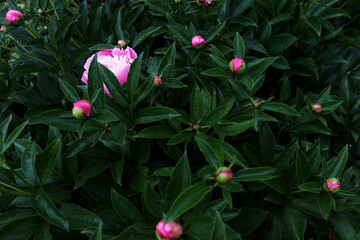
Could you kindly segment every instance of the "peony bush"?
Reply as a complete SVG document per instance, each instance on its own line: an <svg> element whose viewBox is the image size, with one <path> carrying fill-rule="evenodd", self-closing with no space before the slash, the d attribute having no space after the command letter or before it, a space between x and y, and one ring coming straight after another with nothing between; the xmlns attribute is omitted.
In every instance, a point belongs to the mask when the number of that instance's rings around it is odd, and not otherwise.
<svg viewBox="0 0 360 240"><path fill-rule="evenodd" d="M328 239L351 240L360 239L359 163L360 109L359 95L360 67L360 3L356 1L298 0L116 0L108 1L48 0L8 1L0 2L0 240L61 240L65 239L116 240L279 240Z"/></svg>

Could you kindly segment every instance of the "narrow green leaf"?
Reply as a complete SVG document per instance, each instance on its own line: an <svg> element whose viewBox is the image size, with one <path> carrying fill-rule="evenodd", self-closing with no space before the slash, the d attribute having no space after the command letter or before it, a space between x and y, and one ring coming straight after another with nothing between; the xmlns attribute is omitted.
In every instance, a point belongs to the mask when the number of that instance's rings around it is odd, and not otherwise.
<svg viewBox="0 0 360 240"><path fill-rule="evenodd" d="M133 62L131 65L128 76L126 84L128 95L130 100L130 104L131 108L134 108L133 104L135 101L136 93L140 75L141 69L142 60L143 56L143 53L141 53Z"/></svg>
<svg viewBox="0 0 360 240"><path fill-rule="evenodd" d="M212 29L211 27L207 33L206 32L205 39L206 43L207 43L214 39L215 36L220 33L223 28L225 27L226 23L226 21L225 21L222 23L217 25L212 27Z"/></svg>
<svg viewBox="0 0 360 240"><path fill-rule="evenodd" d="M24 151L24 152L21 157L21 169L25 176L27 180L28 181L33 184L37 184L39 181L36 170L35 161L36 152L35 147L35 143L32 142L32 143L27 146Z"/></svg>
<svg viewBox="0 0 360 240"><path fill-rule="evenodd" d="M137 96L135 101L133 104L134 108L136 107L138 103L140 103L143 99L147 97L151 90L152 90L154 81L154 77L153 75L149 75L145 82L139 87L136 94Z"/></svg>
<svg viewBox="0 0 360 240"><path fill-rule="evenodd" d="M90 236L89 240L102 240L102 224L100 223L93 234Z"/></svg>
<svg viewBox="0 0 360 240"><path fill-rule="evenodd" d="M295 116L301 116L301 114L299 113L293 108L288 105L281 103L267 103L262 106L262 107L264 110L268 110L269 111L281 113L286 115Z"/></svg>
<svg viewBox="0 0 360 240"><path fill-rule="evenodd" d="M176 52L176 43L174 42L168 49L166 53L162 59L160 63L159 70L159 75L164 78L166 79L172 77L172 73L175 66Z"/></svg>
<svg viewBox="0 0 360 240"><path fill-rule="evenodd" d="M318 203L318 204L321 214L326 221L327 219L327 218L332 208L332 200L330 194L326 192L321 192L321 193L316 195L316 199Z"/></svg>
<svg viewBox="0 0 360 240"><path fill-rule="evenodd" d="M225 229L225 225L223 221L219 212L217 210L215 216L215 221L214 225L212 229L211 238L211 240L226 240Z"/></svg>
<svg viewBox="0 0 360 240"><path fill-rule="evenodd" d="M8 129L8 127L12 119L12 115L8 116L0 125L0 147L1 147L0 149L2 149L3 144L5 140Z"/></svg>
<svg viewBox="0 0 360 240"><path fill-rule="evenodd" d="M200 89L196 83L195 82L190 98L190 116L193 122L195 123L199 122L204 114L204 110L203 107L201 94Z"/></svg>
<svg viewBox="0 0 360 240"><path fill-rule="evenodd" d="M68 219L70 228L72 230L83 230L90 227L93 228L97 227L100 224L102 224L102 221L100 217L99 217L94 213L78 205L70 203L65 203L61 205L60 209L59 209L62 214Z"/></svg>
<svg viewBox="0 0 360 240"><path fill-rule="evenodd" d="M169 140L167 143L167 145L177 145L177 144L185 141L190 140L195 133L193 132L187 132L183 131L185 132L180 132L176 134L170 139Z"/></svg>
<svg viewBox="0 0 360 240"><path fill-rule="evenodd" d="M41 183L46 183L51 176L54 169L56 163L59 159L61 152L61 143L59 139L57 139L52 142L47 148L37 155L36 164L37 173Z"/></svg>
<svg viewBox="0 0 360 240"><path fill-rule="evenodd" d="M171 138L174 134L174 133L173 129L167 126L163 125L156 125L144 129L138 133L137 133L135 137L140 138L160 139L163 138Z"/></svg>
<svg viewBox="0 0 360 240"><path fill-rule="evenodd" d="M224 118L225 118L232 108L235 102L235 97L231 96L223 100L219 106L219 107L212 111L207 117L204 121L207 125L211 127L215 125L221 120Z"/></svg>
<svg viewBox="0 0 360 240"><path fill-rule="evenodd" d="M41 190L39 191L34 193L34 194L31 198L31 204L38 214L48 222L55 225L68 231L70 230L69 225L69 223L65 216L57 209L51 200L46 193Z"/></svg>
<svg viewBox="0 0 360 240"><path fill-rule="evenodd" d="M330 168L328 175L330 177L339 177L344 169L346 165L348 158L348 145L346 145L341 151L335 160Z"/></svg>
<svg viewBox="0 0 360 240"><path fill-rule="evenodd" d="M253 78L258 76L264 72L277 58L278 57L267 57L269 58L264 58L258 59L253 61L248 64L247 65L248 71L247 69L247 74Z"/></svg>
<svg viewBox="0 0 360 240"><path fill-rule="evenodd" d="M206 70L202 72L201 73L201 74L206 76L218 78L222 78L228 76L229 74L229 72L224 70L220 68L213 68L211 69Z"/></svg>
<svg viewBox="0 0 360 240"><path fill-rule="evenodd" d="M75 188L78 188L82 186L88 179L96 176L102 172L106 169L110 167L111 163L103 160L103 159L99 160L94 160L88 163L85 167L80 173L77 178L75 184Z"/></svg>
<svg viewBox="0 0 360 240"><path fill-rule="evenodd" d="M223 162L219 159L217 158L216 149L213 148L207 141L205 135L201 134L199 134L195 136L195 138L196 142L200 150L203 154L210 165L216 168L222 166L223 166Z"/></svg>
<svg viewBox="0 0 360 240"><path fill-rule="evenodd" d="M153 107L149 107L141 109L136 113L135 118L134 125L159 121L160 120L182 116L178 112L170 108L157 106L151 106Z"/></svg>
<svg viewBox="0 0 360 240"><path fill-rule="evenodd" d="M75 103L80 100L80 98L75 89L67 82L65 80L59 79L59 83L62 91L64 94L68 99L70 101L73 103Z"/></svg>
<svg viewBox="0 0 360 240"><path fill-rule="evenodd" d="M261 161L267 165L268 165L274 161L275 150L276 144L274 135L271 130L271 129L267 123L266 122L261 124L259 131L260 136L261 156Z"/></svg>
<svg viewBox="0 0 360 240"><path fill-rule="evenodd" d="M179 195L172 204L168 213L165 219L165 221L173 221L192 208L197 204L212 190L211 186L204 185L203 183L197 183L197 184L190 186Z"/></svg>
<svg viewBox="0 0 360 240"><path fill-rule="evenodd" d="M315 182L307 182L309 183L305 183L298 186L298 188L302 191L314 193L319 193L323 190L322 189L319 183Z"/></svg>
<svg viewBox="0 0 360 240"><path fill-rule="evenodd" d="M119 121L119 118L113 113L107 110L102 110L98 112L93 118L103 122L115 122Z"/></svg>
<svg viewBox="0 0 360 240"><path fill-rule="evenodd" d="M289 206L285 205L284 208L284 212L286 223L290 232L295 239L296 240L304 240L304 236L307 223L305 216L298 210Z"/></svg>
<svg viewBox="0 0 360 240"><path fill-rule="evenodd" d="M101 65L97 60L97 54L96 54L93 59L91 63L89 68L88 79L87 86L88 84L88 90L89 96L94 96L95 93L100 89L99 95L96 100L93 104L96 109L101 111L104 107L105 98L104 94L103 79L101 73L100 74Z"/></svg>
<svg viewBox="0 0 360 240"><path fill-rule="evenodd" d="M1 153L5 152L14 142L23 130L27 124L29 122L27 121L24 122L13 130L8 136L5 141L0 152Z"/></svg>
<svg viewBox="0 0 360 240"><path fill-rule="evenodd" d="M296 159L295 163L296 167L296 176L299 183L303 183L307 181L311 174L310 167L307 157L300 149L298 149L296 155Z"/></svg>
<svg viewBox="0 0 360 240"><path fill-rule="evenodd" d="M150 36L155 32L161 28L161 26L159 27L151 27L147 28L139 33L135 38L132 44L132 47L135 48L143 41Z"/></svg>
<svg viewBox="0 0 360 240"><path fill-rule="evenodd" d="M278 176L275 175L275 169L271 167L252 167L254 168L249 168L243 169L235 173L234 180L239 181L259 181L272 179Z"/></svg>
<svg viewBox="0 0 360 240"><path fill-rule="evenodd" d="M144 220L142 216L136 207L127 199L122 196L117 192L113 189L111 191L111 199L112 205L115 211L121 218L125 224L129 226L138 223L142 223L145 221Z"/></svg>
<svg viewBox="0 0 360 240"><path fill-rule="evenodd" d="M144 202L149 212L154 216L160 218L162 218L166 212L165 206L164 203L156 191L152 188L150 183L148 182L147 182L145 187L144 194Z"/></svg>
<svg viewBox="0 0 360 240"><path fill-rule="evenodd" d="M329 96L331 88L331 84L330 86L326 87L317 97L315 102L321 104L325 101L328 96Z"/></svg>
<svg viewBox="0 0 360 240"><path fill-rule="evenodd" d="M175 37L178 40L184 45L188 45L192 42L189 40L191 40L187 33L180 28L174 25L167 25L167 26L171 32Z"/></svg>
<svg viewBox="0 0 360 240"><path fill-rule="evenodd" d="M227 123L222 126L222 128L225 132L225 135L228 136L232 136L240 134L244 132L252 126L253 126L254 122L252 118L251 120L244 121L237 123Z"/></svg>
<svg viewBox="0 0 360 240"><path fill-rule="evenodd" d="M244 59L245 51L245 44L242 38L238 32L237 32L234 39L233 45L235 56L235 58L239 58Z"/></svg>

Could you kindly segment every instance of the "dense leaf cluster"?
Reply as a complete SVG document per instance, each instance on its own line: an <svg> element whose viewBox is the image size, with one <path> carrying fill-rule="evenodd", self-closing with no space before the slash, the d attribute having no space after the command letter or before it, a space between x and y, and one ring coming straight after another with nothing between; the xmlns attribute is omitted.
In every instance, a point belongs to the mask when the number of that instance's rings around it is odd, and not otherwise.
<svg viewBox="0 0 360 240"><path fill-rule="evenodd" d="M210 6L198 5L196 1L132 0L87 1L67 0L39 0L19 1L10 0L0 3L0 24L6 26L6 31L0 32L1 63L0 68L0 236L1 240L30 239L155 240L155 226L162 219L181 222L184 232L181 239L200 240L229 240L242 239L271 240L332 239L353 240L360 239L359 163L360 103L358 99L360 75L360 1L317 0L217 0ZM118 40L125 40L139 55L131 65L127 82L122 86L111 71L96 61L91 62L87 86L80 81L86 59L97 51L116 47ZM73 104L81 99L89 100L94 108L89 120L76 120L71 113ZM217 167L230 167L235 175L229 184L217 184L213 177ZM244 59L248 70L242 75L232 74L228 63L235 58ZM332 177L339 178L342 190L331 194L323 190L325 180ZM24 13L17 25L6 23L5 16L9 8ZM191 46L191 39L198 34L207 41L203 48L196 49ZM314 103L322 104L322 111L316 114L310 110ZM162 78L162 86L153 87L155 75ZM113 98L103 93L105 83ZM259 101L261 106L253 107L254 101Z"/></svg>

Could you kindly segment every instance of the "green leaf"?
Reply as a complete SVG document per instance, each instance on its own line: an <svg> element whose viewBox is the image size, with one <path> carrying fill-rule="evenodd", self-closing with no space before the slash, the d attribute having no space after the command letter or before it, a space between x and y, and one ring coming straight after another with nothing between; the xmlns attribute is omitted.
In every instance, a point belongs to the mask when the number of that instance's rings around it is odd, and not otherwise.
<svg viewBox="0 0 360 240"><path fill-rule="evenodd" d="M223 197L230 207L231 208L233 208L233 203L231 194L228 188L226 186L222 188L222 195Z"/></svg>
<svg viewBox="0 0 360 240"><path fill-rule="evenodd" d="M271 38L269 41L268 47L268 51L271 53L275 53L286 50L289 47L297 40L297 37L293 35L286 33L282 33L284 34L279 34L272 37Z"/></svg>
<svg viewBox="0 0 360 240"><path fill-rule="evenodd" d="M201 94L200 89L196 83L195 82L190 98L190 116L193 122L195 123L199 122L202 118L204 114L204 110L203 107Z"/></svg>
<svg viewBox="0 0 360 240"><path fill-rule="evenodd" d="M222 147L222 150L224 155L224 159L232 164L229 165L231 165L234 163L241 167L246 168L248 164L247 163L244 157L230 144L224 141L224 142L221 143Z"/></svg>
<svg viewBox="0 0 360 240"><path fill-rule="evenodd" d="M29 218L27 219L21 219L21 220L10 223L1 228L0 233L1 239L4 240L17 240L30 239L36 229L41 223L38 218Z"/></svg>
<svg viewBox="0 0 360 240"><path fill-rule="evenodd" d="M46 183L49 179L51 176L55 166L56 162L60 160L59 158L61 153L61 147L62 149L61 143L59 139L57 139L52 142L47 148L37 155L36 166L37 173L41 183Z"/></svg>
<svg viewBox="0 0 360 240"><path fill-rule="evenodd" d="M322 190L322 188L321 188L319 183L315 182L307 182L309 183L305 183L298 186L298 187L301 191L315 193L320 193Z"/></svg>
<svg viewBox="0 0 360 240"><path fill-rule="evenodd" d="M75 184L75 189L81 187L88 179L96 176L105 170L110 167L111 163L107 162L102 159L100 160L94 160L88 163L85 167L80 173L77 178Z"/></svg>
<svg viewBox="0 0 360 240"><path fill-rule="evenodd" d="M201 73L201 74L206 76L218 78L223 78L229 75L229 72L224 70L220 68L214 68L206 70L202 72Z"/></svg>
<svg viewBox="0 0 360 240"><path fill-rule="evenodd" d="M105 100L103 83L103 79L101 73L100 74L101 65L103 64L98 63L97 58L97 54L96 54L93 59L91 63L89 68L88 79L87 86L88 84L88 92L90 97L95 95L94 94L100 89L99 95L96 100L93 104L94 106L97 110L101 110L104 108Z"/></svg>
<svg viewBox="0 0 360 240"><path fill-rule="evenodd" d="M155 32L160 29L161 29L161 25L160 27L151 27L147 28L139 33L135 38L132 44L132 47L135 48L143 41L150 36Z"/></svg>
<svg viewBox="0 0 360 240"><path fill-rule="evenodd" d="M31 198L31 202L32 206L40 216L46 220L48 222L66 230L67 231L71 230L69 229L69 223L65 216L57 209L51 200L48 196L44 191L40 190L40 191L34 193L34 194Z"/></svg>
<svg viewBox="0 0 360 240"><path fill-rule="evenodd" d="M190 44L190 38L187 34L186 32L185 32L180 28L174 25L169 25L167 26L171 32L172 33L174 34L175 38L181 42L182 44L186 45Z"/></svg>
<svg viewBox="0 0 360 240"><path fill-rule="evenodd" d="M71 231L72 230L83 230L90 227L92 228L96 228L99 224L102 224L102 221L100 217L99 217L94 213L78 205L70 203L66 203L62 204L59 210L68 219Z"/></svg>
<svg viewBox="0 0 360 240"><path fill-rule="evenodd" d="M118 145L123 145L125 144L126 132L126 128L124 124L123 123L119 123L109 129L109 132L104 134L102 137L103 140L111 142Z"/></svg>
<svg viewBox="0 0 360 240"><path fill-rule="evenodd" d="M285 205L284 208L284 212L286 223L291 234L295 239L296 240L304 240L304 236L307 223L305 216L298 210L289 206Z"/></svg>
<svg viewBox="0 0 360 240"><path fill-rule="evenodd" d="M301 114L299 113L293 108L288 105L281 103L267 103L262 106L262 107L264 110L268 110L269 111L281 113L286 115L295 116L301 116Z"/></svg>
<svg viewBox="0 0 360 240"><path fill-rule="evenodd" d="M331 87L332 86L329 86L323 90L317 97L315 102L321 104L326 100L330 93Z"/></svg>
<svg viewBox="0 0 360 240"><path fill-rule="evenodd" d="M227 123L222 126L222 128L225 132L225 135L228 136L232 136L240 134L244 132L252 126L253 126L254 122L252 119L250 120L244 121L237 123Z"/></svg>
<svg viewBox="0 0 360 240"><path fill-rule="evenodd" d="M278 176L275 175L275 169L271 167L252 167L254 168L249 168L243 169L237 172L236 173L234 176L234 180L239 181L259 181L272 179Z"/></svg>
<svg viewBox="0 0 360 240"><path fill-rule="evenodd" d="M244 98L245 98L251 101L251 102L253 101L252 96L252 95L248 90L242 83L234 81L229 79L229 81L236 93L243 97Z"/></svg>
<svg viewBox="0 0 360 240"><path fill-rule="evenodd" d="M90 236L89 240L102 240L102 224L100 223L93 234Z"/></svg>
<svg viewBox="0 0 360 240"><path fill-rule="evenodd" d="M162 59L160 63L159 70L159 75L164 78L167 79L171 77L172 77L172 73L175 66L176 52L176 43L174 42L168 49L166 53Z"/></svg>
<svg viewBox="0 0 360 240"><path fill-rule="evenodd" d="M62 91L67 98L73 103L75 103L80 100L80 98L75 89L67 82L65 80L59 79L59 83Z"/></svg>
<svg viewBox="0 0 360 240"><path fill-rule="evenodd" d="M135 118L134 125L142 124L146 123L155 122L160 120L172 118L182 116L178 112L172 109L165 107L155 106L151 106L153 107L149 107L141 109L136 113Z"/></svg>
<svg viewBox="0 0 360 240"><path fill-rule="evenodd" d="M197 184L190 186L179 195L172 204L168 213L166 216L165 221L173 221L192 208L202 200L212 189L213 188L202 183L197 183Z"/></svg>
<svg viewBox="0 0 360 240"><path fill-rule="evenodd" d="M218 157L220 154L217 153L218 149L213 148L208 142L205 135L201 134L199 134L195 136L195 138L196 142L200 150L203 154L210 165L217 168L218 167L223 166L223 162Z"/></svg>
<svg viewBox="0 0 360 240"><path fill-rule="evenodd" d="M191 172L187 155L185 152L182 157L172 172L171 176L166 188L166 193L165 195L166 203L169 207L170 206L179 194L191 185Z"/></svg>
<svg viewBox="0 0 360 240"><path fill-rule="evenodd" d="M0 154L5 152L14 142L23 130L27 124L29 122L27 121L24 122L13 130L8 136L3 144L1 149Z"/></svg>
<svg viewBox="0 0 360 240"><path fill-rule="evenodd" d="M235 56L235 58L239 58L244 59L245 51L245 44L242 38L238 32L237 32L234 39L233 45Z"/></svg>
<svg viewBox="0 0 360 240"><path fill-rule="evenodd" d="M265 211L261 209L255 208L246 207L242 207L240 213L236 218L232 220L233 224L231 226L244 237L249 235L258 228L265 219L267 215L268 212Z"/></svg>
<svg viewBox="0 0 360 240"><path fill-rule="evenodd" d="M210 54L209 55L212 59L214 62L215 63L219 66L224 69L228 69L229 65L229 63L222 58L221 57Z"/></svg>
<svg viewBox="0 0 360 240"><path fill-rule="evenodd" d="M0 224L3 225L19 220L25 218L32 216L37 216L37 215L33 210L27 209L15 209L5 212L1 215L0 216Z"/></svg>
<svg viewBox="0 0 360 240"><path fill-rule="evenodd" d="M215 218L215 222L211 232L211 240L226 240L225 229L225 225L223 221L219 212L217 211L216 210Z"/></svg>
<svg viewBox="0 0 360 240"><path fill-rule="evenodd" d="M211 127L217 124L218 124L218 122L224 118L225 118L232 108L235 102L235 97L232 96L227 98L222 101L218 108L217 108L211 112L210 113L204 121L207 125Z"/></svg>
<svg viewBox="0 0 360 240"><path fill-rule="evenodd" d="M274 135L271 130L271 129L267 123L262 123L259 130L260 137L261 155L261 161L267 165L273 162L274 160L275 150L276 144Z"/></svg>
<svg viewBox="0 0 360 240"><path fill-rule="evenodd" d="M154 216L160 218L162 218L166 211L164 204L164 203L160 197L154 189L152 188L150 183L148 182L147 182L145 187L144 194L144 202L149 212Z"/></svg>
<svg viewBox="0 0 360 240"><path fill-rule="evenodd" d="M321 30L322 28L321 23L318 17L312 16L308 18L307 18L305 22L309 27L313 29L318 36L322 35L321 34Z"/></svg>
<svg viewBox="0 0 360 240"><path fill-rule="evenodd" d="M8 129L8 127L12 119L12 115L8 116L0 125L0 144L1 148L0 149L2 149L2 146L5 140Z"/></svg>
<svg viewBox="0 0 360 240"><path fill-rule="evenodd" d="M177 144L185 141L190 140L195 133L193 132L180 132L176 134L167 142L167 145L177 145Z"/></svg>
<svg viewBox="0 0 360 240"><path fill-rule="evenodd" d="M103 122L114 122L119 121L119 118L113 113L107 110L102 110L98 112L94 117L94 119L96 119Z"/></svg>
<svg viewBox="0 0 360 240"><path fill-rule="evenodd" d="M135 135L136 138L148 138L152 139L171 138L174 134L174 133L173 129L167 126L163 125L156 125L144 129Z"/></svg>
<svg viewBox="0 0 360 240"><path fill-rule="evenodd" d="M316 199L318 203L318 204L321 214L326 221L327 219L327 218L332 208L332 200L330 194L326 192L321 192L320 194L316 195Z"/></svg>
<svg viewBox="0 0 360 240"><path fill-rule="evenodd" d="M348 145L346 145L341 151L334 161L330 167L330 169L328 175L330 177L334 177L336 178L340 176L346 165L348 158Z"/></svg>
<svg viewBox="0 0 360 240"><path fill-rule="evenodd" d="M45 240L52 239L52 236L50 232L50 225L47 223L43 224L40 228L37 228L36 233L35 231L34 238L32 239L37 240Z"/></svg>
<svg viewBox="0 0 360 240"><path fill-rule="evenodd" d="M225 26L226 25L226 21L224 21L224 22L215 26L211 27L207 33L206 32L205 39L206 43L207 43L214 39L215 36L218 35Z"/></svg>
<svg viewBox="0 0 360 240"><path fill-rule="evenodd" d="M296 159L295 163L296 167L296 177L299 183L303 183L307 181L311 174L310 167L307 157L300 149L298 149L296 155Z"/></svg>
<svg viewBox="0 0 360 240"><path fill-rule="evenodd" d="M277 58L278 57L269 57L267 58L263 58L255 60L247 64L247 69L248 67L247 73L249 76L254 78L258 76L264 72Z"/></svg>
<svg viewBox="0 0 360 240"><path fill-rule="evenodd" d="M234 2L233 0L231 11L231 16L236 17L243 13L245 11L252 5L255 0L235 0Z"/></svg>
<svg viewBox="0 0 360 240"><path fill-rule="evenodd" d="M39 181L36 170L35 161L36 152L35 149L35 143L32 142L32 143L27 146L24 151L24 152L21 157L21 169L25 176L25 177L27 180L28 181L34 185L38 183Z"/></svg>
<svg viewBox="0 0 360 240"><path fill-rule="evenodd" d="M99 73L102 77L103 81L110 93L113 98L125 108L128 108L128 97L127 97L122 85L121 85L119 81L112 71L111 71L107 68L101 64L99 66Z"/></svg>
<svg viewBox="0 0 360 240"><path fill-rule="evenodd" d="M138 83L140 75L141 69L142 60L143 56L143 53L141 53L133 62L131 65L128 75L126 85L128 94L130 101L130 108L132 109L134 108L133 104L135 101Z"/></svg>
<svg viewBox="0 0 360 240"><path fill-rule="evenodd" d="M140 84L142 85L138 88L137 92L136 96L137 95L135 102L133 103L134 107L139 103L145 98L146 98L152 89L153 87L154 79L153 75L149 75L145 82L146 83Z"/></svg>
<svg viewBox="0 0 360 240"><path fill-rule="evenodd" d="M143 217L142 216L136 207L127 199L122 196L117 192L113 189L111 191L111 199L112 205L114 209L118 216L120 216L124 223L129 226L138 223L143 223L144 221Z"/></svg>

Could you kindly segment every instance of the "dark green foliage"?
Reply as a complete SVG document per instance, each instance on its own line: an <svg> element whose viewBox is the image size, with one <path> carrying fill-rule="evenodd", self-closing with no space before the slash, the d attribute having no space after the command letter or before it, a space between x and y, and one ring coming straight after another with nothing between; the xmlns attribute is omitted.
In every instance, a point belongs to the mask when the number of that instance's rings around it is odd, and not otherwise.
<svg viewBox="0 0 360 240"><path fill-rule="evenodd" d="M21 1L10 0L0 3L0 24L7 28L0 36L0 240L30 239L155 240L155 226L160 220L180 222L184 231L181 239L198 240L276 240L329 239L360 240L360 204L359 199L360 169L359 154L360 120L359 88L360 74L360 1L293 0L219 0L207 7L188 0L177 3L172 0L121 0L105 1L41 0ZM109 69L94 60L90 66L87 86L81 80L86 60L100 50L116 48L118 40L125 40L139 55L132 65L126 83L122 85ZM89 119L82 121L71 116L72 104L82 99L90 101L94 108ZM219 185L214 179L215 170L223 165L233 170L232 182ZM241 57L247 65L244 75L234 75L229 68L229 61ZM324 180L334 177L340 180L341 192L329 193L323 190ZM16 25L8 24L4 18L9 8L19 10L25 15ZM191 39L200 34L207 42L201 49L192 48ZM322 112L313 114L310 106L321 103ZM162 78L162 86L153 87L155 75ZM103 92L105 85L113 98ZM46 10L44 15L37 13L40 8Z"/></svg>

